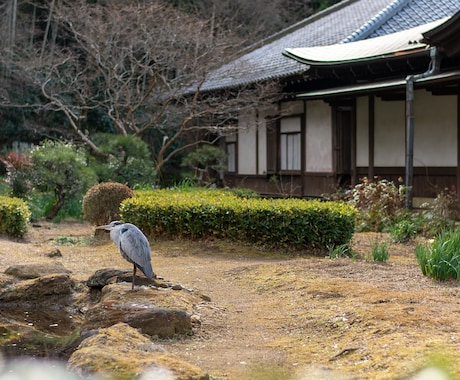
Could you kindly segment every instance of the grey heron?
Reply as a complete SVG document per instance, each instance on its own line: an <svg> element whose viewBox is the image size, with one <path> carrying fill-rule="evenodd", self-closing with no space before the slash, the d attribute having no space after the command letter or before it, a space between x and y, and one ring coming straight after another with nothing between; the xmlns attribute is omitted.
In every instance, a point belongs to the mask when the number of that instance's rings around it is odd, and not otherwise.
<svg viewBox="0 0 460 380"><path fill-rule="evenodd" d="M95 227L98 229L102 229L110 231L110 238L115 243L119 250L122 257L129 262L133 264L133 269L132 288L134 290L136 270L137 268L141 270L147 278L152 279L154 275L151 264L150 247L148 240L139 228L133 224L129 223L123 223L119 221L113 221L109 224Z"/></svg>

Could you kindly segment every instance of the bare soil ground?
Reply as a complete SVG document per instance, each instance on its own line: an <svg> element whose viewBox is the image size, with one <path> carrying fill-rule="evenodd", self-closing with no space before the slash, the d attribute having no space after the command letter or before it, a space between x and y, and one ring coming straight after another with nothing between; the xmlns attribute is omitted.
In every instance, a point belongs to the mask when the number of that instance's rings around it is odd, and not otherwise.
<svg viewBox="0 0 460 380"><path fill-rule="evenodd" d="M202 322L192 337L160 342L168 351L208 372L212 379L286 379L301 375L303 379L407 379L426 365L441 363L451 372L452 378L460 378L460 291L459 282L438 282L423 276L414 256L415 244L391 244L389 262L378 263L362 258L370 254L376 239L389 241L389 237L382 234L355 234L352 247L359 257L334 259L309 255L305 252L273 251L220 241L152 241L152 262L156 275L209 296L211 301L195 305L195 312ZM93 227L81 223L41 224L33 227L23 240L17 241L0 236L0 274L11 264L58 260L71 271L74 278L84 281L98 269L111 267L130 270L130 265L122 259L111 242L94 243L91 239L94 235ZM61 258L48 258L45 253L57 247L63 253Z"/></svg>

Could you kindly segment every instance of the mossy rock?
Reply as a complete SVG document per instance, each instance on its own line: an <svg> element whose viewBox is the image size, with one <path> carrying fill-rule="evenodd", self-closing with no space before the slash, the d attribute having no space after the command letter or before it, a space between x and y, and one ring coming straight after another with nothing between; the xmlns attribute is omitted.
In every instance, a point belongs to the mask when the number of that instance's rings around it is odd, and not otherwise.
<svg viewBox="0 0 460 380"><path fill-rule="evenodd" d="M68 362L68 368L83 376L94 374L122 379L131 379L147 372L171 372L175 380L208 380L209 376L197 367L181 360L168 353L145 336L141 334L135 329L124 323L118 323L108 328L100 329L98 333L84 340L79 347L71 356Z"/></svg>

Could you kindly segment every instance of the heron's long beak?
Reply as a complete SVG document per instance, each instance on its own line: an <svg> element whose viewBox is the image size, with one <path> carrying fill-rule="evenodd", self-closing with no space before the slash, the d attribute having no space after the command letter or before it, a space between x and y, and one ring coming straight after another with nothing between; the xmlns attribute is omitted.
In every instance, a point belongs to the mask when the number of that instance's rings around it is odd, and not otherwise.
<svg viewBox="0 0 460 380"><path fill-rule="evenodd" d="M113 227L110 225L104 225L100 226L97 226L94 228L99 229L111 230Z"/></svg>

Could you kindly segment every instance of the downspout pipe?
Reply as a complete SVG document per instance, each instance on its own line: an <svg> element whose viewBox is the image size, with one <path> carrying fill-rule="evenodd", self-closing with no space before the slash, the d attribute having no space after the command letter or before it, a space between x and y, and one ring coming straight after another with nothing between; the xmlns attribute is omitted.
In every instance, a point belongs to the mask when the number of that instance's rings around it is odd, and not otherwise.
<svg viewBox="0 0 460 380"><path fill-rule="evenodd" d="M410 75L406 77L406 147L405 166L406 208L410 210L413 206L413 165L414 143L414 83L418 80L431 76L439 72L440 66L440 57L438 49L435 47L430 48L430 56L431 60L427 71L423 73L414 75Z"/></svg>

